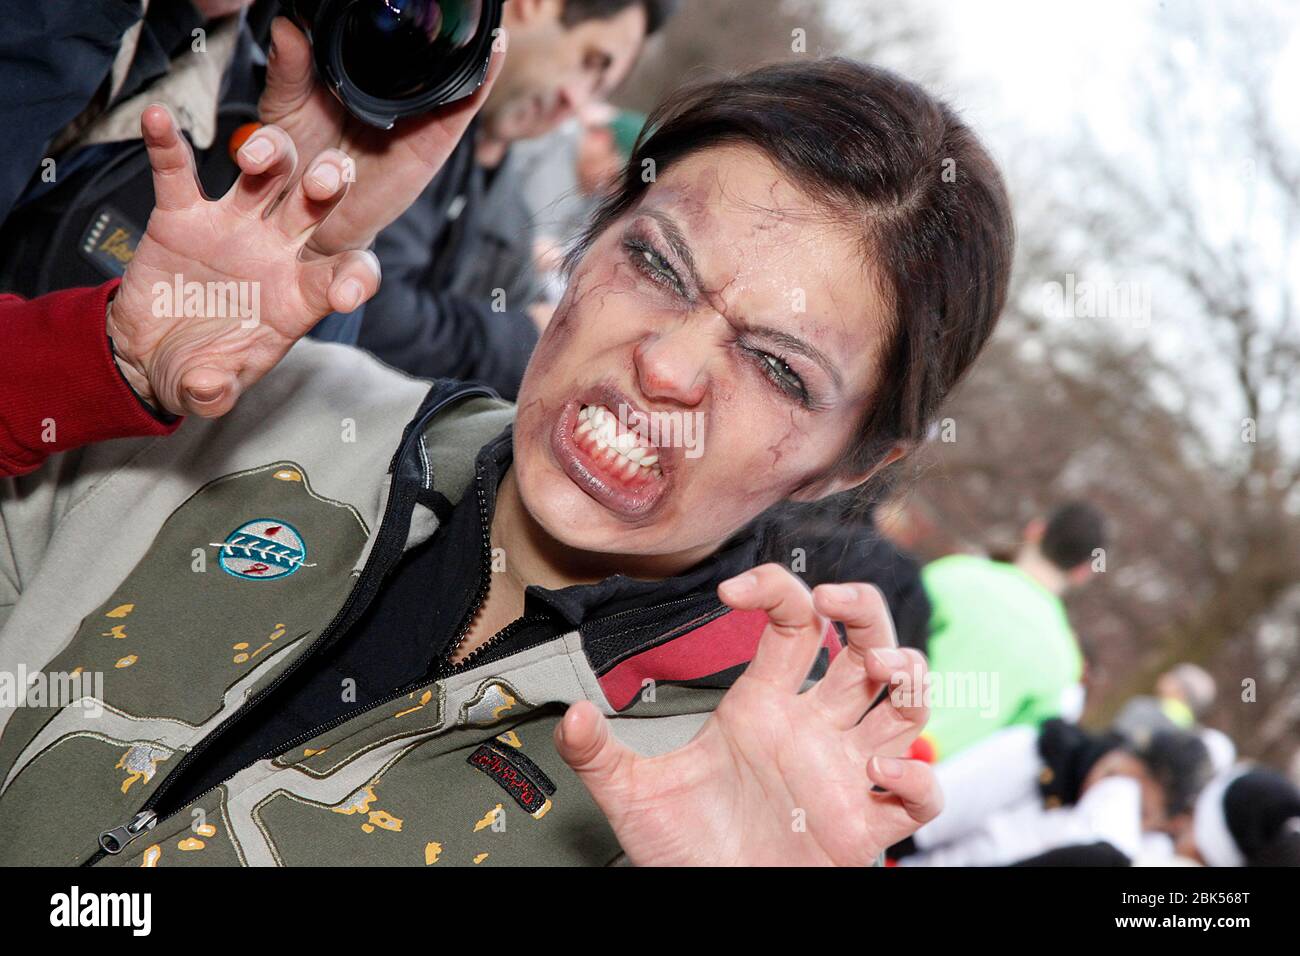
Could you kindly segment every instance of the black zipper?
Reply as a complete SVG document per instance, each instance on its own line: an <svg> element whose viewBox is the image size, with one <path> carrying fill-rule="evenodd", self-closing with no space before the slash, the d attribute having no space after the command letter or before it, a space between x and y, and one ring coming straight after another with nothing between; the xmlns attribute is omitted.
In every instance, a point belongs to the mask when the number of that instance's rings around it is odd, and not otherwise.
<svg viewBox="0 0 1300 956"><path fill-rule="evenodd" d="M119 854L132 842L159 822L155 809L171 785L179 776L213 741L254 708L280 685L310 657L332 641L342 622L347 620L359 595L372 584L381 555L381 540L389 533L402 496L399 492L401 465L410 450L423 434L429 420L453 402L472 397L498 398L495 392L483 386L467 386L438 401L413 424L394 455L390 470L393 476L387 505L376 535L376 545L368 561L338 612L306 652L293 661L265 687L197 743L168 774L128 823L102 832L99 839L100 847L82 866L92 866L109 853ZM213 791L214 787L199 795L198 799Z"/></svg>

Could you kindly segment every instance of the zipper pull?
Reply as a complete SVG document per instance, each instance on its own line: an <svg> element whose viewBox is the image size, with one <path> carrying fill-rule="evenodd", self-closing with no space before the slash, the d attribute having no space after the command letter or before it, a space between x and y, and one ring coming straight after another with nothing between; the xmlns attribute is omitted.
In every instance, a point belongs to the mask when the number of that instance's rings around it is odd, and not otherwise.
<svg viewBox="0 0 1300 956"><path fill-rule="evenodd" d="M150 809L136 814L128 824L102 832L99 837L99 845L107 853L111 855L120 854L132 842L142 834L152 829L157 823L157 814Z"/></svg>

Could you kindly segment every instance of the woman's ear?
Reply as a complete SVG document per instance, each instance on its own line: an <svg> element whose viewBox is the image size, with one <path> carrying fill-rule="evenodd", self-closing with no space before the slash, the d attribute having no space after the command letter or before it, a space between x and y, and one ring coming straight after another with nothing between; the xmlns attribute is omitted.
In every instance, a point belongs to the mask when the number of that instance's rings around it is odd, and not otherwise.
<svg viewBox="0 0 1300 956"><path fill-rule="evenodd" d="M851 473L843 472L825 476L812 482L791 494L789 500L807 503L860 486L869 480L886 467L901 459L911 450L911 446L904 443L895 443L879 461L866 471Z"/></svg>

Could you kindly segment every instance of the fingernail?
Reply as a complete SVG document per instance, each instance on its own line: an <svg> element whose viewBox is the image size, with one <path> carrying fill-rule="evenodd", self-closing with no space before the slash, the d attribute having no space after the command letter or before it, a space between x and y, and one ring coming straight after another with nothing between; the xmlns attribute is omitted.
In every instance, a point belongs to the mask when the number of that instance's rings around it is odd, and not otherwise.
<svg viewBox="0 0 1300 956"><path fill-rule="evenodd" d="M315 168L311 176L312 180L322 189L332 194L339 186L341 182L341 176L339 170L333 163L321 162Z"/></svg>
<svg viewBox="0 0 1300 956"><path fill-rule="evenodd" d="M907 662L907 657L903 652L897 649L888 648L890 649L872 649L871 653L881 664L888 668L894 669L904 667Z"/></svg>
<svg viewBox="0 0 1300 956"><path fill-rule="evenodd" d="M878 775L892 779L900 778L903 774L904 766L904 762L896 758L888 757L876 756L872 758Z"/></svg>
<svg viewBox="0 0 1300 956"><path fill-rule="evenodd" d="M750 592L757 584L757 577L751 573L745 573L722 582L721 587L725 589L732 594L737 596Z"/></svg>
<svg viewBox="0 0 1300 956"><path fill-rule="evenodd" d="M839 603L846 603L852 601L855 596L855 590L851 586L840 584L822 584L819 590L828 598L834 602Z"/></svg>
<svg viewBox="0 0 1300 956"><path fill-rule="evenodd" d="M270 158L274 151L274 145L268 136L261 135L255 135L239 150L250 163L259 164Z"/></svg>
<svg viewBox="0 0 1300 956"><path fill-rule="evenodd" d="M195 402L199 404L209 404L214 402L220 398L223 392L221 387L206 389L191 388L187 388L187 392L190 398Z"/></svg>
<svg viewBox="0 0 1300 956"><path fill-rule="evenodd" d="M348 278L341 283L339 289L339 297L348 312L355 310L360 303L364 290L360 282L353 278Z"/></svg>

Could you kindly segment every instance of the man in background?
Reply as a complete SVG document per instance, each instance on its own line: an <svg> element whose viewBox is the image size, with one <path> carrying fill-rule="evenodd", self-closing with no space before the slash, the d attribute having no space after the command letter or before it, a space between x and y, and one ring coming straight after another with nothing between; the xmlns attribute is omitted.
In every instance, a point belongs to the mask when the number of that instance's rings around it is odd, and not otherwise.
<svg viewBox="0 0 1300 956"><path fill-rule="evenodd" d="M422 377L447 377L483 381L513 399L539 331L527 312L527 284L509 276L482 296L485 280L478 266L489 253L501 261L531 262L532 232L521 234L517 253L485 251L484 238L494 236L499 247L503 230L486 219L492 209L518 208L517 202L486 202L494 190L510 187L505 159L511 143L546 135L592 101L606 97L630 72L648 38L672 15L674 0L510 0L503 9L509 49L502 71L474 126L422 196L379 238L375 250L385 271L380 293L366 305L358 332L334 320L321 331L324 336L358 343L397 368ZM464 292L466 270L473 270L476 293Z"/></svg>
<svg viewBox="0 0 1300 956"><path fill-rule="evenodd" d="M568 247L580 233L593 212L612 189L627 164L647 117L598 101L548 136L512 147L509 163L521 182L521 194L530 211L534 228L533 263L538 282L539 301L529 308L530 314L543 329L563 295L565 286L564 259Z"/></svg>
<svg viewBox="0 0 1300 956"><path fill-rule="evenodd" d="M1016 725L1037 726L1052 716L1075 720L1082 710L1080 682L1083 675L1083 658L1062 601L1063 594L1089 580L1093 563L1107 543L1105 521L1099 510L1086 502L1063 504L1047 520L1037 519L1026 527L1013 562L1005 563L970 555L952 555L926 565L921 575L932 606L928 652L932 676L931 719L924 735L941 761L1004 728Z"/></svg>

